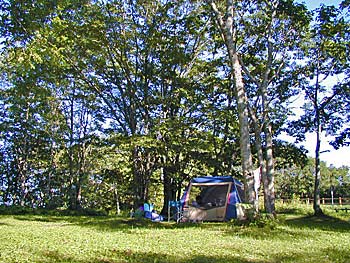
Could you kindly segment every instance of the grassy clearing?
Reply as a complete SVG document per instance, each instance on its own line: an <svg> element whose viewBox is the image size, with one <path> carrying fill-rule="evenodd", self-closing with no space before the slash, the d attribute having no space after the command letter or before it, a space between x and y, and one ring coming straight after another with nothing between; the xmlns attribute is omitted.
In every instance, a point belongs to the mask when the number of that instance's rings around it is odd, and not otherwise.
<svg viewBox="0 0 350 263"><path fill-rule="evenodd" d="M95 262L100 263L147 262L196 262L200 263L211 262L217 263L222 262L260 263L265 262L350 262L350 213L327 213L330 215L320 218L312 217L297 211L283 211L289 214L280 214L278 222L268 222L263 226L241 226L230 223L177 224L171 223L153 223L146 221L137 221L125 218L111 217L99 217L32 215L0 215L0 262L36 262L40 263L59 262Z"/></svg>

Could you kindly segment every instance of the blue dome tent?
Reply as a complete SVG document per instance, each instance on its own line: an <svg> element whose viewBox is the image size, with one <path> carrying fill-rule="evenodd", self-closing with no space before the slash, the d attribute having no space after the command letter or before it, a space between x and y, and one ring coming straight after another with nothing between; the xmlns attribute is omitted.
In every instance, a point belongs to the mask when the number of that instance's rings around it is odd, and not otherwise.
<svg viewBox="0 0 350 263"><path fill-rule="evenodd" d="M244 187L242 183L230 176L217 176L213 177L209 176L205 176L192 179L189 184L181 200L183 207L183 216L182 221L226 221L235 218L240 218L242 215L241 207L236 205L243 202L244 191Z"/></svg>

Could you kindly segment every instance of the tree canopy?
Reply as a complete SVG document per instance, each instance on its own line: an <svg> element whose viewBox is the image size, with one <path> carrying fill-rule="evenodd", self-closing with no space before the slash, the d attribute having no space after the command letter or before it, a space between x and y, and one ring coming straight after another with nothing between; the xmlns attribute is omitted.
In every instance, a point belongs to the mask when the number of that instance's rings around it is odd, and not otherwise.
<svg viewBox="0 0 350 263"><path fill-rule="evenodd" d="M312 15L305 6L290 0L278 1L227 1L226 5L220 1L156 0L151 2L135 0L126 2L114 0L102 1L23 1L11 0L0 3L1 62L0 93L0 204L50 208L67 207L72 209L89 208L112 210L134 207L146 201L161 203L165 213L169 201L180 198L182 189L192 177L203 175L232 175L245 182L247 201L257 208L252 171L261 166L266 210L270 213L274 212L275 191L285 191L286 186L274 185L275 176L288 176L285 172L292 167L301 171L306 162L304 152L277 140L279 133L283 130L292 111L289 101L301 90L306 98L305 115L290 125L289 131L299 139L307 131L315 131L318 120L326 132L336 136L333 144L336 148L348 144L349 128L346 124L349 120L349 22L345 15L349 12L347 0L339 7L320 6ZM322 84L322 80L330 76L341 76L329 90ZM307 186L312 175L302 174ZM292 155L300 156L299 163Z"/></svg>

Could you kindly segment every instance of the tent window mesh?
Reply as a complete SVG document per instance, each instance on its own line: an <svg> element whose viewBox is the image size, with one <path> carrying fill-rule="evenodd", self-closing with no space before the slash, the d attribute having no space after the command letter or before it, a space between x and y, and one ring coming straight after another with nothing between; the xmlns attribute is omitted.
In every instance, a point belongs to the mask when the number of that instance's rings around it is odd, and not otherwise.
<svg viewBox="0 0 350 263"><path fill-rule="evenodd" d="M209 186L197 185L192 185L190 194L189 199L189 204L193 206L195 206L206 209L209 209L213 207L220 207L225 206L228 190L229 185L213 185Z"/></svg>

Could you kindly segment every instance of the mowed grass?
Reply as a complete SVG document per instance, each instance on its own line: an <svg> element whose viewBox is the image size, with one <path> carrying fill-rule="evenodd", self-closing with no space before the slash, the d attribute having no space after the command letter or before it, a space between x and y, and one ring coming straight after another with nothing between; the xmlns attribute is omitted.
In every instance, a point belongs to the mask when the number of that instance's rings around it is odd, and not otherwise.
<svg viewBox="0 0 350 263"><path fill-rule="evenodd" d="M318 218L294 212L294 214L280 214L278 222L245 226L229 223L176 224L172 223L155 223L111 216L107 217L52 216L46 215L0 215L0 262L37 262L41 263L62 262L95 262L100 263L121 262L194 262L198 263L213 262L217 263L224 262L260 263L265 262L350 262L350 213L334 213L327 216Z"/></svg>

